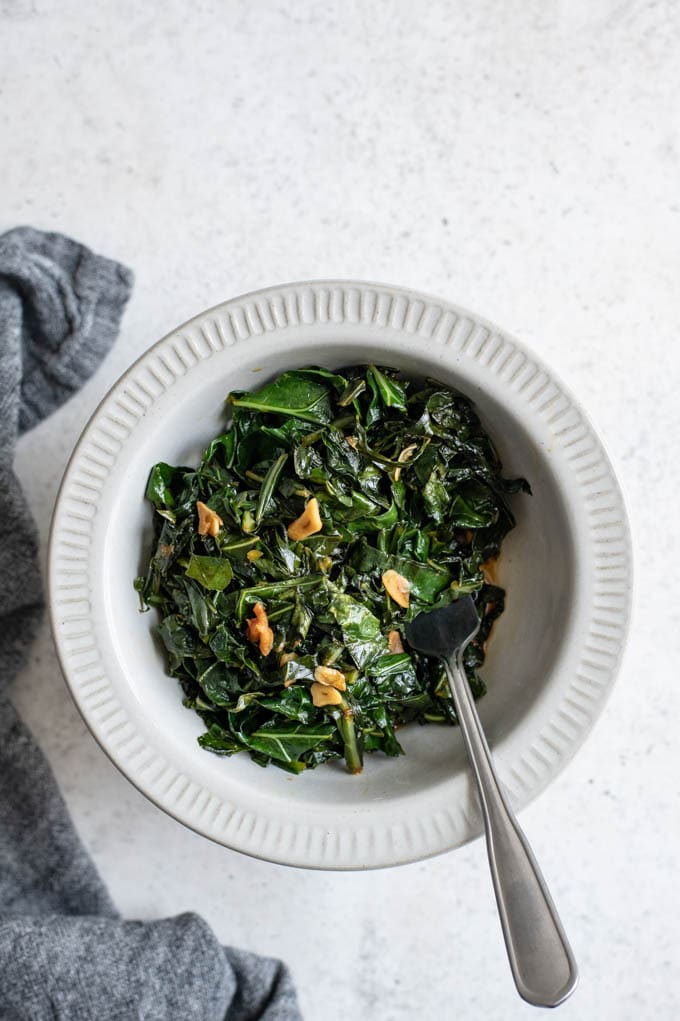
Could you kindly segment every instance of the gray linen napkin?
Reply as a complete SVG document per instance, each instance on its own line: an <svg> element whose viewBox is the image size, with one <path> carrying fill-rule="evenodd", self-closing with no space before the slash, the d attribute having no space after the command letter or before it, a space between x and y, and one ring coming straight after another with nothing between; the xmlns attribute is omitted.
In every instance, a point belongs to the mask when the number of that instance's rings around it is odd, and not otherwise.
<svg viewBox="0 0 680 1021"><path fill-rule="evenodd" d="M65 237L23 227L0 236L0 1020L5 1021L134 1021L258 1021L298 1021L300 1014L289 973L281 962L221 946L207 924L193 913L145 924L121 919L75 831L48 764L8 699L7 687L23 663L42 615L43 602L35 527L12 466L17 436L51 413L93 373L114 341L133 281L130 271Z"/></svg>

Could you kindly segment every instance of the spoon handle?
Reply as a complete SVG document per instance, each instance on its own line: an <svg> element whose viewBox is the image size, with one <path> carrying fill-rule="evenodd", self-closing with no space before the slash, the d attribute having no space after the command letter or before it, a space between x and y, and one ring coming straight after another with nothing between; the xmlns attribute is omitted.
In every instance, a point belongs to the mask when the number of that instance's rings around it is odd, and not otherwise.
<svg viewBox="0 0 680 1021"><path fill-rule="evenodd" d="M451 691L478 789L484 821L489 861L503 933L513 977L520 996L532 1005L556 1007L573 992L578 980L577 966L556 910L527 840L501 790L465 673L461 650L444 661Z"/></svg>

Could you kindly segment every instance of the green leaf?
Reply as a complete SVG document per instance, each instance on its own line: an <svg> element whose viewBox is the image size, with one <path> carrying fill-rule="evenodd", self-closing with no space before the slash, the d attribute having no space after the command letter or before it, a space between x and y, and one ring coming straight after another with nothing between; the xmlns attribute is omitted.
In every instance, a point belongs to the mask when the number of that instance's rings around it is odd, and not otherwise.
<svg viewBox="0 0 680 1021"><path fill-rule="evenodd" d="M267 510L280 475L288 456L287 454L282 454L271 466L262 484L255 515L256 524L259 524Z"/></svg>
<svg viewBox="0 0 680 1021"><path fill-rule="evenodd" d="M382 414L382 403L377 383L374 376L368 371L366 378L367 385L370 392L370 399L363 415L363 423L367 430L381 420Z"/></svg>
<svg viewBox="0 0 680 1021"><path fill-rule="evenodd" d="M233 405L255 409L261 412L294 416L304 420L321 424L330 422L332 415L330 400L327 386L310 379L306 373L294 371L284 373L271 383L256 392L235 392L229 395L229 400Z"/></svg>
<svg viewBox="0 0 680 1021"><path fill-rule="evenodd" d="M352 520L347 523L347 529L354 534L365 534L371 532L379 532L391 528L397 523L399 515L396 505L393 501L389 508L381 514L375 514L369 517L363 517Z"/></svg>
<svg viewBox="0 0 680 1021"><path fill-rule="evenodd" d="M429 555L431 541L429 534L421 530L418 530L415 543L415 553L418 560L422 562L427 560Z"/></svg>
<svg viewBox="0 0 680 1021"><path fill-rule="evenodd" d="M236 433L232 430L224 434L215 438L204 452L202 458L202 465L206 465L213 461L219 457L227 468L231 467L233 463L236 444Z"/></svg>
<svg viewBox="0 0 680 1021"><path fill-rule="evenodd" d="M215 724L213 724L207 732L198 738L198 742L201 747L218 755L230 756L240 751L245 749L245 745L239 742L227 731Z"/></svg>
<svg viewBox="0 0 680 1021"><path fill-rule="evenodd" d="M288 596L294 598L297 592L311 590L325 583L325 579L322 575L299 580L292 578L277 582L265 583L242 589L238 596L237 609L237 620L242 621L248 608L257 602L264 602L273 598L279 600Z"/></svg>
<svg viewBox="0 0 680 1021"><path fill-rule="evenodd" d="M168 652L180 657L195 655L196 643L194 633L182 620L178 615L168 615L160 623L157 630Z"/></svg>
<svg viewBox="0 0 680 1021"><path fill-rule="evenodd" d="M335 724L331 722L304 725L296 722L282 723L277 720L271 720L249 735L247 740L250 747L274 759L289 763L299 759L304 753L330 742L336 734Z"/></svg>
<svg viewBox="0 0 680 1021"><path fill-rule="evenodd" d="M414 694L421 695L422 689L419 685L415 666L409 653L383 655L371 664L368 672L373 681L380 696L384 700L404 701Z"/></svg>
<svg viewBox="0 0 680 1021"><path fill-rule="evenodd" d="M371 750L378 749L388 756L397 756L405 754L397 739L392 721L386 706L379 703L366 714L367 718L371 720L376 728L364 733L364 740L366 748Z"/></svg>
<svg viewBox="0 0 680 1021"><path fill-rule="evenodd" d="M237 536L228 536L223 539L220 535L219 544L219 549L221 554L236 562L243 562L246 558L248 552L253 549L257 549L260 542L260 538L256 536L251 537Z"/></svg>
<svg viewBox="0 0 680 1021"><path fill-rule="evenodd" d="M229 560L217 557L197 555L193 554L190 558L186 571L187 576L196 580L205 588L215 591L221 591L229 584L233 576L233 570Z"/></svg>
<svg viewBox="0 0 680 1021"><path fill-rule="evenodd" d="M361 458L359 454L346 440L342 432L336 429L326 430L321 439L325 450L329 477L339 474L347 475L350 480L354 479L360 470Z"/></svg>
<svg viewBox="0 0 680 1021"><path fill-rule="evenodd" d="M251 651L253 647L251 643L245 644L243 638L243 633L235 633L225 622L218 625L211 635L209 643L209 648L217 659L231 666L238 668L247 667L257 674L257 667L251 655Z"/></svg>
<svg viewBox="0 0 680 1021"><path fill-rule="evenodd" d="M366 388L366 379L361 377L350 381L339 397L337 402L340 407L345 407L354 402Z"/></svg>
<svg viewBox="0 0 680 1021"><path fill-rule="evenodd" d="M318 451L312 446L298 445L294 451L294 469L297 476L301 479L305 480L310 479L315 482L324 483L329 477L328 470L324 464Z"/></svg>
<svg viewBox="0 0 680 1021"><path fill-rule="evenodd" d="M214 661L197 678L199 684L208 698L216 705L228 707L237 702L240 694L240 681L237 673L228 669L222 662Z"/></svg>
<svg viewBox="0 0 680 1021"><path fill-rule="evenodd" d="M297 375L321 379L332 385L339 394L343 392L347 385L347 380L341 375L320 367L310 367L296 370Z"/></svg>
<svg viewBox="0 0 680 1021"><path fill-rule="evenodd" d="M395 379L388 376L383 373L375 366L371 365L368 370L368 375L376 384L377 391L385 407L393 407L401 411L406 411L406 392L403 386Z"/></svg>
<svg viewBox="0 0 680 1021"><path fill-rule="evenodd" d="M215 609L203 593L190 582L185 580L185 586L189 601L191 621L198 632L200 636L205 636L211 628L212 622L215 616Z"/></svg>
<svg viewBox="0 0 680 1021"><path fill-rule="evenodd" d="M409 558L382 553L365 544L357 561L357 569L363 572L375 572L381 575L392 568L408 580L411 598L427 604L434 602L436 598L452 581L452 571L445 565L423 564Z"/></svg>
<svg viewBox="0 0 680 1021"><path fill-rule="evenodd" d="M315 668L318 664L313 656L303 656L288 661L283 668L283 675L282 680L287 683L291 683L301 681L310 683L314 681L314 674Z"/></svg>
<svg viewBox="0 0 680 1021"><path fill-rule="evenodd" d="M145 496L157 509L175 507L175 501L171 487L172 482L176 479L179 469L161 461L153 467L150 473L146 489Z"/></svg>
<svg viewBox="0 0 680 1021"><path fill-rule="evenodd" d="M382 634L379 619L365 606L346 594L338 592L333 599L329 608L331 613L341 628L344 642L352 658L358 667L362 669L387 650L386 640Z"/></svg>
<svg viewBox="0 0 680 1021"><path fill-rule="evenodd" d="M453 391L437 391L432 394L427 403L427 410L432 420L449 430L459 431L467 426L469 421L468 402Z"/></svg>
<svg viewBox="0 0 680 1021"><path fill-rule="evenodd" d="M304 724L308 724L318 718L319 710L313 705L309 689L302 685L295 685L283 690L278 695L259 699L259 704L265 709L297 721Z"/></svg>
<svg viewBox="0 0 680 1021"><path fill-rule="evenodd" d="M458 493L451 501L449 511L451 523L461 528L480 528L493 523L493 512L486 509L475 509L474 505Z"/></svg>
<svg viewBox="0 0 680 1021"><path fill-rule="evenodd" d="M254 702L258 701L264 693L256 691L254 692L249 692L239 695L238 699L235 705L230 707L230 712L238 713L242 712L250 706Z"/></svg>
<svg viewBox="0 0 680 1021"><path fill-rule="evenodd" d="M435 468L431 473L423 489L422 495L424 506L435 522L439 524L445 520L447 508L449 503L449 496L445 486L441 479L441 469Z"/></svg>
<svg viewBox="0 0 680 1021"><path fill-rule="evenodd" d="M299 592L296 592L295 603L295 608L291 618L291 624L303 640L306 637L314 621L314 614L310 607L301 599Z"/></svg>

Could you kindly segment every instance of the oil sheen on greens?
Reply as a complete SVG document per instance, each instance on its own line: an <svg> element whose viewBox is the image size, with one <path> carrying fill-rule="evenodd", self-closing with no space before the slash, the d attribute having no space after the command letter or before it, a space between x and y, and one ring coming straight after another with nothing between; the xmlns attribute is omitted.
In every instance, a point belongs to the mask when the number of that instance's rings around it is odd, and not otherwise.
<svg viewBox="0 0 680 1021"><path fill-rule="evenodd" d="M259 765L274 764L294 773L343 756L351 773L360 771L365 751L401 755L397 728L406 723L453 724L457 719L440 663L409 650L402 633L407 619L471 592L483 617L479 636L466 650L465 663L476 698L486 690L477 672L493 622L503 610L504 590L486 582L482 564L498 555L503 538L515 522L504 497L529 488L525 481L503 479L500 461L468 398L436 382L411 380L392 369L358 365L336 374L316 367L285 372L256 391L229 393L230 422L206 449L198 468L154 465L145 495L154 507L154 539L147 574L135 582L143 607L154 607L159 615L158 633L166 650L169 673L182 683L185 706L198 712L206 728L199 745L221 756L246 750ZM310 693L316 666L329 665L344 672L347 683L339 705L316 708ZM274 635L273 649L266 657L245 635L257 602L263 604ZM323 530L297 542L288 537L287 526L300 516L312 496L318 500ZM409 582L409 607L401 608L387 593L381 578L390 569ZM197 534L197 500L216 512L224 523L216 537ZM387 635L399 631L405 651L391 653Z"/></svg>

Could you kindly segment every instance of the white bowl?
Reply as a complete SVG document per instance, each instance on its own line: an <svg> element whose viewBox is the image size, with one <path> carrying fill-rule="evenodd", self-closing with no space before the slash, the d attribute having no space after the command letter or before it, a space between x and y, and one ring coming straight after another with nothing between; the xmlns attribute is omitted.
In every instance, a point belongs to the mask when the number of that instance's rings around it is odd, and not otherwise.
<svg viewBox="0 0 680 1021"><path fill-rule="evenodd" d="M136 787L176 819L223 845L275 862L316 868L357 869L401 864L457 847L482 832L460 733L453 728L409 726L399 733L407 755L394 759L369 754L360 777L329 764L293 777L273 767L262 769L243 754L224 760L199 748L200 719L182 706L179 684L165 674L163 657L152 635L155 613L140 614L132 580L144 566L152 516L143 495L149 469L154 462L191 463L223 424L225 394L231 389L254 388L284 369L318 363L331 368L373 361L455 385L472 398L499 450L506 473L530 479L533 495L512 498L519 526L505 540L498 574L507 592L507 608L495 629L483 673L489 691L478 707L502 780L516 809L530 802L564 766L591 728L616 677L629 616L632 552L621 493L601 443L573 398L533 354L486 321L439 299L393 287L340 281L283 285L231 300L190 320L145 353L109 392L86 427L66 471L53 518L49 568L52 623L63 670L78 707L100 745Z"/></svg>

